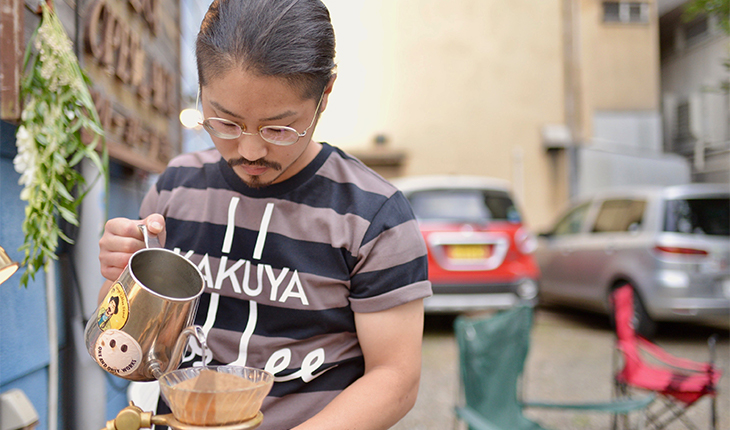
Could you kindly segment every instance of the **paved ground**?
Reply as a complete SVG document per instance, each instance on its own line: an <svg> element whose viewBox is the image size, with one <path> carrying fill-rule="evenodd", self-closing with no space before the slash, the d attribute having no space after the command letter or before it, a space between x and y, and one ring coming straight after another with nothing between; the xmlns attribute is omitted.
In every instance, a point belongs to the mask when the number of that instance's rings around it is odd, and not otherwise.
<svg viewBox="0 0 730 430"><path fill-rule="evenodd" d="M527 399L549 399L555 401L568 401L605 400L610 398L612 386L611 365L614 337L606 317L554 308L539 308L536 313L530 352L526 366L524 391ZM413 410L392 429L397 430L445 430L455 428L452 408L456 401L458 369L456 344L451 331L452 318L428 316L426 323L423 351L423 373L418 402ZM655 342L673 354L697 360L707 360L706 340L712 332L720 333L717 352L717 363L725 373L720 383L718 400L719 420L718 429L730 429L730 354L728 330L720 330L683 324L664 325ZM528 410L527 415L547 428L566 430L597 430L610 428L610 418L605 414L538 410ZM690 409L690 415L702 430L709 428L709 401L705 398ZM667 430L684 429L681 423L668 426Z"/></svg>

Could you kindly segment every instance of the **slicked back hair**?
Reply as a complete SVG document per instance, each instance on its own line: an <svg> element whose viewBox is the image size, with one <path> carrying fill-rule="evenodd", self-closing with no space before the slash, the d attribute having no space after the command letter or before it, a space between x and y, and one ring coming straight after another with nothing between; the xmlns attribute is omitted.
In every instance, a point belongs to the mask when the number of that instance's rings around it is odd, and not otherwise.
<svg viewBox="0 0 730 430"><path fill-rule="evenodd" d="M335 39L329 13L325 5L319 0L215 0L210 6L202 22L196 43L196 55L200 87L236 68L262 76L283 78L289 82L293 88L300 90L304 99L317 99L334 73Z"/></svg>

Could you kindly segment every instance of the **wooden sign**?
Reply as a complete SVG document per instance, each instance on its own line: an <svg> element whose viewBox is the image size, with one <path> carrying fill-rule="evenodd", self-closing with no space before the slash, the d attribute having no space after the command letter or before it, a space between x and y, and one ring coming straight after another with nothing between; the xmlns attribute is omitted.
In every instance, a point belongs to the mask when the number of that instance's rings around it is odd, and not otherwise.
<svg viewBox="0 0 730 430"><path fill-rule="evenodd" d="M77 11L78 3L69 6L65 1L55 4L56 11L69 32L71 40L83 41L83 52L78 60L91 81L90 90L101 119L110 156L120 162L151 172L161 172L172 157L180 152L181 129L178 117L180 106L179 83L180 55L179 2L175 0L95 0ZM25 0L2 0L0 11L0 119L17 123L23 108L19 96L22 75L22 59L27 43L24 25L25 13ZM76 14L81 16L83 26L76 26Z"/></svg>
<svg viewBox="0 0 730 430"><path fill-rule="evenodd" d="M171 21L164 23L175 30L170 35L161 30L160 3L166 1L165 7L178 7L178 3L171 0L96 0L85 11L84 46L85 57L84 66L93 81L92 94L104 128L111 157L130 165L149 171L158 172L162 171L171 157L180 152L179 95L178 71L179 67L179 23ZM161 54L156 56L152 49Z"/></svg>
<svg viewBox="0 0 730 430"><path fill-rule="evenodd" d="M24 0L3 0L0 9L0 119L13 122L19 120L22 108L19 97L22 61L24 46L24 17L23 10Z"/></svg>

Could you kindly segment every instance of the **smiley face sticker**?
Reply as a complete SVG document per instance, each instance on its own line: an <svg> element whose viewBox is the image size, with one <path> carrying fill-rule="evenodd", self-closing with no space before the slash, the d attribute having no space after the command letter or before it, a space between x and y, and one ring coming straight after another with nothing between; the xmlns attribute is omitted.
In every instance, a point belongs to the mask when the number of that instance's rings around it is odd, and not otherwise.
<svg viewBox="0 0 730 430"><path fill-rule="evenodd" d="M114 329L118 330L123 328L129 317L129 306L126 294L121 284L116 281L108 292L97 313L97 321L99 328L103 331Z"/></svg>
<svg viewBox="0 0 730 430"><path fill-rule="evenodd" d="M109 329L102 333L97 340L94 350L94 357L98 364L106 371L116 375L124 377L134 372L140 364L142 357L141 347L132 336L122 331L114 329Z"/></svg>

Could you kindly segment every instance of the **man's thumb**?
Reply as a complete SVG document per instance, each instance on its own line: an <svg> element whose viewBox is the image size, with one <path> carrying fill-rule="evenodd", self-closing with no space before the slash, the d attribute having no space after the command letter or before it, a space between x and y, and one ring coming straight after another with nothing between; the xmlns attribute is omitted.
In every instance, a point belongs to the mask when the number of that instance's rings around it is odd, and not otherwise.
<svg viewBox="0 0 730 430"><path fill-rule="evenodd" d="M159 214L150 214L145 220L145 224L149 232L154 235L158 235L164 230L165 226L165 221L163 216Z"/></svg>

